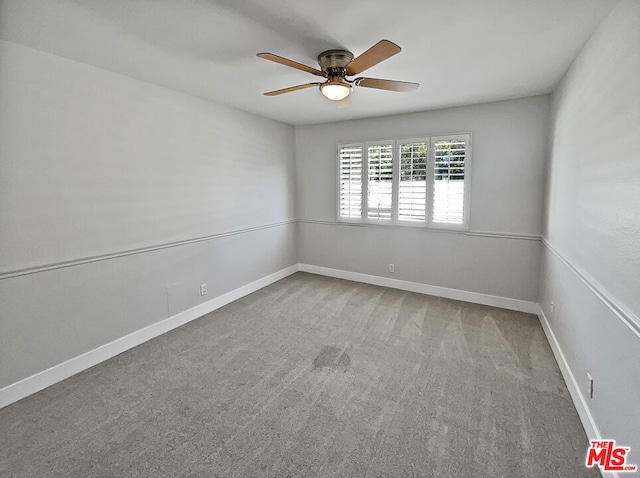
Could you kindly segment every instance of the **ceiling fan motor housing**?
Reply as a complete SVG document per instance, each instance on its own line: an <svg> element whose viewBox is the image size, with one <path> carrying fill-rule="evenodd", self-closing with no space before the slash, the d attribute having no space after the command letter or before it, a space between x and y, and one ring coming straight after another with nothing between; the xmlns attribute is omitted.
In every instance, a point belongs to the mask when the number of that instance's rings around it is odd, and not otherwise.
<svg viewBox="0 0 640 478"><path fill-rule="evenodd" d="M329 50L322 53L318 56L318 62L323 72L324 72L329 76L343 76L345 72L345 67L353 60L354 56L351 52L344 50Z"/></svg>

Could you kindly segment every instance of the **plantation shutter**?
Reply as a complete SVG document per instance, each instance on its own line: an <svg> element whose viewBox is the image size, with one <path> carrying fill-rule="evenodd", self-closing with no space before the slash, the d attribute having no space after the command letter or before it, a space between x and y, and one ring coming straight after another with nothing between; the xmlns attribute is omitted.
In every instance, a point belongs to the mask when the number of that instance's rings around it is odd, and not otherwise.
<svg viewBox="0 0 640 478"><path fill-rule="evenodd" d="M368 159L367 207L367 219L386 220L390 221L392 217L393 183L393 152L394 146L392 142L389 144L381 144L369 145L367 149Z"/></svg>
<svg viewBox="0 0 640 478"><path fill-rule="evenodd" d="M433 138L434 161L432 222L436 224L464 224L465 191L465 172L467 148L469 140L468 135L459 135L448 138Z"/></svg>
<svg viewBox="0 0 640 478"><path fill-rule="evenodd" d="M345 145L339 147L339 210L340 217L346 219L360 219L362 216L362 187L363 157L363 145Z"/></svg>
<svg viewBox="0 0 640 478"><path fill-rule="evenodd" d="M424 222L426 218L427 176L427 165L428 145L427 141L412 141L410 142L399 143L399 156L400 166L398 194L398 220L403 221Z"/></svg>

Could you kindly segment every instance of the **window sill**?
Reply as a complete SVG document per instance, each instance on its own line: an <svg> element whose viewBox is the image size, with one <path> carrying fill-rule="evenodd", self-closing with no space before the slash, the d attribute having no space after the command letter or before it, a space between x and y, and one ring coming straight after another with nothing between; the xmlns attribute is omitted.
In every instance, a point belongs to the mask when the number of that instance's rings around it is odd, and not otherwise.
<svg viewBox="0 0 640 478"><path fill-rule="evenodd" d="M467 224L455 225L429 225L425 223L419 223L407 221L396 221L396 222L381 220L364 220L360 219L350 220L339 218L335 221L335 224L351 225L370 226L389 228L395 228L438 231L459 232L468 232L469 228Z"/></svg>

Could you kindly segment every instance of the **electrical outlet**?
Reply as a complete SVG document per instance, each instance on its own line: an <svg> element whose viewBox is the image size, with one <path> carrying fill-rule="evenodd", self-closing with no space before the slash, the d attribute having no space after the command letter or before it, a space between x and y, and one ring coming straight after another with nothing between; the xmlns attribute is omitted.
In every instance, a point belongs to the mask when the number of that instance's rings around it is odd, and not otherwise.
<svg viewBox="0 0 640 478"><path fill-rule="evenodd" d="M588 373L587 372L588 386L588 394L590 399L593 399L594 393L594 381L590 374Z"/></svg>
<svg viewBox="0 0 640 478"><path fill-rule="evenodd" d="M200 294L201 296L205 296L207 293L208 292L207 285L208 284L204 283L200 285Z"/></svg>
<svg viewBox="0 0 640 478"><path fill-rule="evenodd" d="M395 272L395 268L394 264L389 264L389 271L390 273L394 273Z"/></svg>
<svg viewBox="0 0 640 478"><path fill-rule="evenodd" d="M554 309L555 305L554 301L551 301L550 304L550 316L553 317L554 315Z"/></svg>

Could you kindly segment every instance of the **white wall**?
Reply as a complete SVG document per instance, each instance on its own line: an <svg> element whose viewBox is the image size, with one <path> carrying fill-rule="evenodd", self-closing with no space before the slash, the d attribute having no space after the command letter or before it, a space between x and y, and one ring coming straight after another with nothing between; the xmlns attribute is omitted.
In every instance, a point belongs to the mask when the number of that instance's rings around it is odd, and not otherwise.
<svg viewBox="0 0 640 478"><path fill-rule="evenodd" d="M193 306L296 263L294 127L283 124L5 41L0 42L0 312L0 389L8 385ZM199 284L207 281L210 290L205 298L198 295Z"/></svg>
<svg viewBox="0 0 640 478"><path fill-rule="evenodd" d="M301 262L309 264L516 299L537 302L540 244L537 238L541 232L545 159L549 104L548 95L530 98L434 111L336 123L296 127L296 155L299 215L301 219L299 245ZM359 141L463 132L473 132L473 162L471 177L470 234L442 232L432 230L336 224L336 143L348 141ZM389 274L388 263L395 263L396 273Z"/></svg>
<svg viewBox="0 0 640 478"><path fill-rule="evenodd" d="M632 448L630 463L640 464L640 235L640 61L640 2L633 0L620 3L593 35L553 94L549 169L540 304L575 380L585 406L602 435ZM587 371L594 377L595 391L593 400L587 397Z"/></svg>

